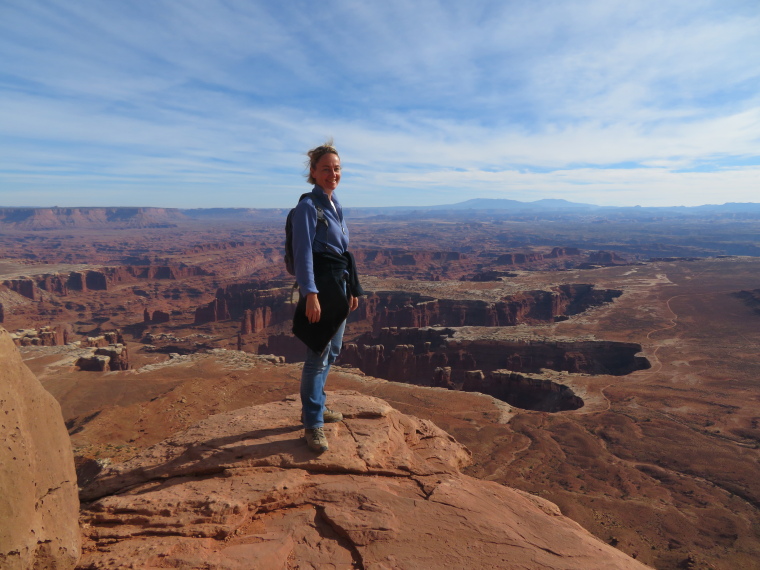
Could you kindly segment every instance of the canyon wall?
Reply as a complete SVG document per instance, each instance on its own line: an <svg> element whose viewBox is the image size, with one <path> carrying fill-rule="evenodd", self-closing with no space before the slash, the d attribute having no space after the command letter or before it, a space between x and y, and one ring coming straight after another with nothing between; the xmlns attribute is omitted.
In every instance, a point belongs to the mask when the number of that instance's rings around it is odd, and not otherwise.
<svg viewBox="0 0 760 570"><path fill-rule="evenodd" d="M531 378L529 374L540 373L542 369L591 374L622 375L651 367L647 359L636 355L642 350L639 344L607 341L582 341L460 340L452 329L385 328L378 334L364 334L355 342L346 344L340 356L339 364L352 366L369 375L390 380L415 384L486 393L518 407L551 411L580 408L584 403L566 387L538 377Z"/></svg>
<svg viewBox="0 0 760 570"><path fill-rule="evenodd" d="M180 265L175 266L147 265L108 267L93 270L54 274L45 274L32 278L26 277L4 280L3 284L9 289L31 300L39 300L39 290L65 297L71 291L81 292L107 290L111 284L128 283L143 280L176 280L191 277L211 275L207 271L199 267Z"/></svg>
<svg viewBox="0 0 760 570"><path fill-rule="evenodd" d="M575 373L625 375L637 370L648 369L650 364L646 358L637 355L642 349L640 344L609 341L568 341L516 340L457 340L455 331L448 329L385 328L378 334L366 334L359 337L354 344L359 361L352 361L342 355L343 362L357 366L370 375L387 378L391 368L398 376L393 379L405 381L415 378L432 378L432 372L436 367L449 366L455 371L482 369L491 371L505 369L517 372L538 373L544 368ZM400 356L392 356L395 349L402 346L407 348L400 349L408 358L401 367L393 364L400 361ZM367 350L373 355L380 349L381 356L372 356L365 362L364 357ZM373 369L373 362L378 362L378 367Z"/></svg>
<svg viewBox="0 0 760 570"><path fill-rule="evenodd" d="M527 291L504 297L501 302L466 300L439 299L415 293L392 291L380 291L368 294L349 318L350 322L367 321L376 333L386 327L473 326L512 326L523 323L533 324L563 320L568 316L581 313L592 307L611 302L622 294L621 290L598 289L589 284L568 284L559 286L549 291ZM256 333L272 325L291 321L293 313L292 300L297 300L297 293L289 288L268 288L257 281L220 288L211 302L196 309L195 325L235 318L241 321L241 334Z"/></svg>
<svg viewBox="0 0 760 570"><path fill-rule="evenodd" d="M522 323L533 324L563 320L569 315L579 314L591 307L610 302L621 295L623 291L615 290L597 289L588 284L569 284L559 286L550 291L526 291L505 297L499 302L491 302L472 300L437 299L414 293L382 291L371 294L360 305L357 316L351 320L368 320L376 332L386 327L471 326L512 326Z"/></svg>
<svg viewBox="0 0 760 570"><path fill-rule="evenodd" d="M238 284L233 284L217 290L215 297L211 302L196 309L194 325L230 319L241 320L241 334L256 333L273 324L285 322L292 319L293 309L291 302L291 288L270 288L267 283L255 282L249 282Z"/></svg>

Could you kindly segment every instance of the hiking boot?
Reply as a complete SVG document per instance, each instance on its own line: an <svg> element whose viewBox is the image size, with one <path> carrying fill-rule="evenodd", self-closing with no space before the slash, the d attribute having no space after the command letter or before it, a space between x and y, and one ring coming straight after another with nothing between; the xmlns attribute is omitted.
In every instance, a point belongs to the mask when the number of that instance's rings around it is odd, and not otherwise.
<svg viewBox="0 0 760 570"><path fill-rule="evenodd" d="M313 429L305 429L305 433L304 437L310 449L316 452L321 453L327 451L329 447L324 431L322 427L318 427Z"/></svg>
<svg viewBox="0 0 760 570"><path fill-rule="evenodd" d="M326 407L323 412L323 421L326 423L334 423L339 422L343 420L343 414L340 412L332 410Z"/></svg>

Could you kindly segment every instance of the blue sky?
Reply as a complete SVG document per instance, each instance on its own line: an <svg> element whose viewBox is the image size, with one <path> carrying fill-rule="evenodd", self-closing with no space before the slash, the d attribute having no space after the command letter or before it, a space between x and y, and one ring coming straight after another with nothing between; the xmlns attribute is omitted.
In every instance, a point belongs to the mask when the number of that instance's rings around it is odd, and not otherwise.
<svg viewBox="0 0 760 570"><path fill-rule="evenodd" d="M341 154L345 174L337 193L346 206L423 205L454 203L473 198L506 198L527 201L552 198L603 205L660 206L760 202L760 3L756 0L516 1L350 0L299 1L185 0L0 0L0 206L287 207L308 187L303 178L305 151L332 136Z"/></svg>

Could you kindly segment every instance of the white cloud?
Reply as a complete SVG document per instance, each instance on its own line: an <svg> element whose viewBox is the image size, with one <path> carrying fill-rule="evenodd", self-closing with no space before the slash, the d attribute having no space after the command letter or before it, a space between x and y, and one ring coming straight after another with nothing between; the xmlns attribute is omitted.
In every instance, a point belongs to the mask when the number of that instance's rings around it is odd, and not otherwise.
<svg viewBox="0 0 760 570"><path fill-rule="evenodd" d="M760 143L760 16L753 1L729 0L613 2L603 0L492 3L440 1L365 3L342 0L320 4L217 2L42 2L31 0L0 5L0 204L14 205L31 186L62 203L75 185L131 192L148 200L185 201L190 184L200 200L213 188L214 203L289 205L288 192L267 195L267 188L301 189L303 151L334 134L348 169L344 182L363 185L351 193L360 203L415 202L431 204L445 196L489 196L507 191L513 199L570 196L581 191L604 203L693 199L746 201L757 169L734 164L758 164ZM144 191L147 187L163 189L160 195Z"/></svg>

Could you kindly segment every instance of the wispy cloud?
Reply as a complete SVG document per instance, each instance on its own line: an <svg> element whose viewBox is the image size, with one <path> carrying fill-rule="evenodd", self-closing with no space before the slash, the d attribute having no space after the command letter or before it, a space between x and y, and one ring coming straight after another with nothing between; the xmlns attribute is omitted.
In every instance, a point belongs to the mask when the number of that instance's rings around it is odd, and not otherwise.
<svg viewBox="0 0 760 570"><path fill-rule="evenodd" d="M673 205L757 200L760 135L760 10L754 0L720 0L619 2L606 0L517 2L389 1L382 4L341 0L313 3L227 2L204 0L139 2L115 1L9 0L0 5L0 205L65 205L288 206L303 188L302 165L304 150L333 135L347 168L340 191L350 193L349 205L434 204L481 196L533 200L548 197L615 205Z"/></svg>

